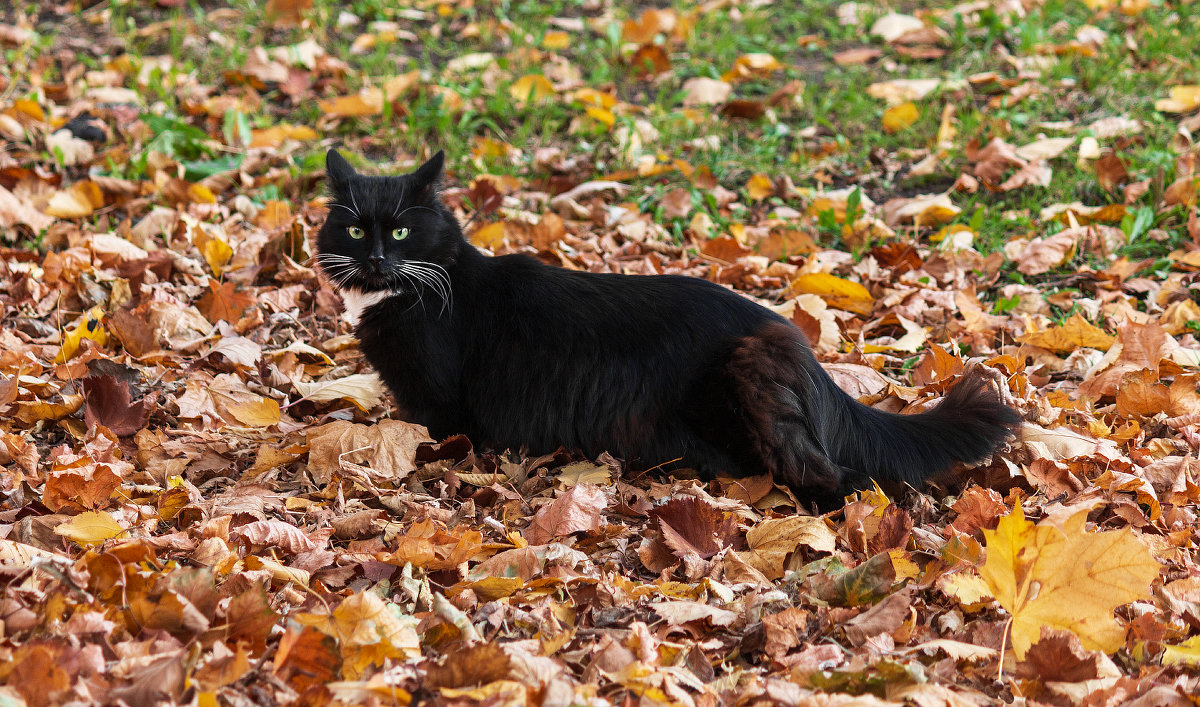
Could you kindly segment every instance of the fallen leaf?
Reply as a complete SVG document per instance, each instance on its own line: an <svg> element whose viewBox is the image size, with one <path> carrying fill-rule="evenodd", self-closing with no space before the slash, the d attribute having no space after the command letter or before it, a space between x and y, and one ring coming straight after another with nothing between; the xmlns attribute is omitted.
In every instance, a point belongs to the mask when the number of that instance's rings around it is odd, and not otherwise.
<svg viewBox="0 0 1200 707"><path fill-rule="evenodd" d="M874 310L874 299L866 288L860 284L825 273L811 273L798 276L792 282L788 291L788 295L813 294L819 296L832 307L868 316Z"/></svg>
<svg viewBox="0 0 1200 707"><path fill-rule="evenodd" d="M1200 85L1171 86L1169 98L1156 100L1155 109L1161 112L1174 113L1187 113L1200 108Z"/></svg>
<svg viewBox="0 0 1200 707"><path fill-rule="evenodd" d="M684 82L682 89L685 93L683 101L683 106L709 106L724 103L732 93L732 85L724 81L705 77L694 77Z"/></svg>
<svg viewBox="0 0 1200 707"><path fill-rule="evenodd" d="M67 522L55 526L54 532L84 546L95 546L106 540L120 536L126 532L114 519L109 513L98 511L88 511L77 515Z"/></svg>
<svg viewBox="0 0 1200 707"><path fill-rule="evenodd" d="M761 201L775 193L775 188L771 178L764 174L755 174L747 181L747 193L753 201Z"/></svg>
<svg viewBox="0 0 1200 707"><path fill-rule="evenodd" d="M103 324L103 309L97 306L88 311L81 319L64 334L62 346L55 359L55 363L64 363L70 360L78 353L82 340L87 339L93 341L100 346L106 345L108 341L107 332Z"/></svg>
<svg viewBox="0 0 1200 707"><path fill-rule="evenodd" d="M1016 338L1019 342L1051 350L1057 353L1069 353L1079 348L1093 348L1107 351L1117 339L1091 324L1077 312L1060 325L1038 332L1033 332Z"/></svg>
<svg viewBox="0 0 1200 707"><path fill-rule="evenodd" d="M770 579L781 578L784 573L785 561L799 546L803 545L819 552L834 552L837 536L822 518L807 516L792 516L785 518L764 520L748 531L746 538L748 550L737 553L744 561Z"/></svg>
<svg viewBox="0 0 1200 707"><path fill-rule="evenodd" d="M868 95L884 100L890 105L895 105L910 101L917 101L922 99L938 88L941 84L940 79L896 79L888 81L870 84L866 90Z"/></svg>
<svg viewBox="0 0 1200 707"><path fill-rule="evenodd" d="M298 381L293 384L303 399L316 403L343 400L348 400L361 409L367 411L379 405L383 394L383 382L376 373L354 374L333 380L306 382Z"/></svg>
<svg viewBox="0 0 1200 707"><path fill-rule="evenodd" d="M525 533L531 543L543 544L554 538L578 532L594 531L599 529L600 515L608 503L604 493L599 487L589 484L580 484L571 487L550 504L539 509Z"/></svg>
<svg viewBox="0 0 1200 707"><path fill-rule="evenodd" d="M251 138L248 148L277 148L286 140L309 141L318 139L319 134L310 127L285 123L282 123L268 128L251 130Z"/></svg>
<svg viewBox="0 0 1200 707"><path fill-rule="evenodd" d="M1062 231L1049 237L1035 239L1025 246L1017 259L1017 269L1027 275L1038 275L1060 266L1074 257L1078 243L1083 234L1082 228L1075 228Z"/></svg>
<svg viewBox="0 0 1200 707"><path fill-rule="evenodd" d="M101 424L120 437L131 436L146 426L155 399L148 396L140 399L136 405L132 403L128 381L119 381L111 375L85 377L81 382L85 407L84 422L90 427Z"/></svg>
<svg viewBox="0 0 1200 707"><path fill-rule="evenodd" d="M921 29L925 25L914 16L890 12L875 21L869 31L870 35L881 37L885 42L892 43L910 31Z"/></svg>
<svg viewBox="0 0 1200 707"><path fill-rule="evenodd" d="M690 553L707 560L732 543L738 535L736 519L712 505L695 498L674 498L654 508L648 514L658 528L661 542L676 556L682 558Z"/></svg>
<svg viewBox="0 0 1200 707"><path fill-rule="evenodd" d="M50 198L44 213L50 216L67 219L82 218L89 216L97 209L104 206L104 197L98 186L90 180L73 183L70 188L56 192Z"/></svg>
<svg viewBox="0 0 1200 707"><path fill-rule="evenodd" d="M416 468L415 462L418 445L431 441L424 427L394 420L383 420L373 425L356 424L340 420L308 429L306 436L309 446L309 469L318 479L327 480L340 471L342 460L367 465L376 472L398 481Z"/></svg>
<svg viewBox="0 0 1200 707"><path fill-rule="evenodd" d="M1160 566L1146 546L1139 542L1129 528L1093 534L1085 531L1086 511L1070 517L1061 529L1047 523L1036 525L1027 521L1019 503L1013 512L1001 519L995 531L984 530L987 560L980 572L999 603L1013 616L1011 628L1012 645L1018 659L1023 659L1046 625L1077 634L1085 647L1111 653L1124 643L1124 631L1112 614L1115 607L1149 596L1149 583L1159 575Z"/></svg>
<svg viewBox="0 0 1200 707"><path fill-rule="evenodd" d="M1030 161L1037 160L1049 160L1059 156L1074 144L1075 137L1062 137L1060 138L1043 138L1016 148L1015 154L1022 159Z"/></svg>
<svg viewBox="0 0 1200 707"><path fill-rule="evenodd" d="M514 81L509 88L509 94L520 104L527 102L538 102L556 95L553 86L545 76L538 74L527 74Z"/></svg>
<svg viewBox="0 0 1200 707"><path fill-rule="evenodd" d="M367 117L381 114L383 110L384 96L382 89L374 87L366 87L356 94L337 97L331 100L318 100L318 107L324 113L332 117Z"/></svg>
<svg viewBox="0 0 1200 707"><path fill-rule="evenodd" d="M216 279L209 279L208 284L208 291L196 302L196 306L209 322L215 323L222 320L231 323L236 323L250 307L254 305L255 299L250 293L238 290L234 283L227 281L219 284Z"/></svg>
<svg viewBox="0 0 1200 707"><path fill-rule="evenodd" d="M890 134L894 134L910 127L920 118L920 112L916 105L910 101L906 101L888 108L882 116L882 124L884 131Z"/></svg>
<svg viewBox="0 0 1200 707"><path fill-rule="evenodd" d="M729 82L744 80L752 78L764 78L776 71L787 68L772 55L767 53L752 53L739 56L735 61L734 66L722 76L722 80Z"/></svg>
<svg viewBox="0 0 1200 707"><path fill-rule="evenodd" d="M44 230L54 223L54 219L40 211L26 201L18 197L3 186L0 186L0 227L10 229L19 224L23 224L31 228L36 233Z"/></svg>

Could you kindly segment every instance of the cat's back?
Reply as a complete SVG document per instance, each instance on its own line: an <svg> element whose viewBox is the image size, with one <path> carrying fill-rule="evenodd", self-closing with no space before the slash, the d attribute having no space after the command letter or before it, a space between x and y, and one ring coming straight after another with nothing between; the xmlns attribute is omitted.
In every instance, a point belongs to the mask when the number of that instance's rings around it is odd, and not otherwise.
<svg viewBox="0 0 1200 707"><path fill-rule="evenodd" d="M491 295L497 304L504 302L522 312L537 311L550 318L566 318L583 323L600 324L594 319L612 317L629 324L643 321L650 325L686 328L690 322L703 322L703 327L715 334L717 329L730 329L730 335L743 335L751 329L778 318L774 313L749 299L710 281L681 275L632 275L575 271L544 264L524 254L493 257L483 296Z"/></svg>

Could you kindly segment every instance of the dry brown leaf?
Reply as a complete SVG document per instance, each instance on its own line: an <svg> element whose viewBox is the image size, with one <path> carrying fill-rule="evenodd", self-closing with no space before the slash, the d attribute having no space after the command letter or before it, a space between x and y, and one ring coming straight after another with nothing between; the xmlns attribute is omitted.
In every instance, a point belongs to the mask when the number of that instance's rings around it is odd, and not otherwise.
<svg viewBox="0 0 1200 707"><path fill-rule="evenodd" d="M309 468L318 479L327 480L339 472L342 460L368 465L376 472L398 481L415 469L415 461L418 444L432 441L424 427L394 420L383 420L373 425L362 425L340 420L310 429L306 432L309 446Z"/></svg>
<svg viewBox="0 0 1200 707"><path fill-rule="evenodd" d="M600 524L600 516L607 505L607 500L603 490L593 484L578 484L570 488L550 504L539 509L526 532L527 539L536 544L543 544L554 538L574 533L599 530Z"/></svg>
<svg viewBox="0 0 1200 707"><path fill-rule="evenodd" d="M783 576L786 560L799 546L803 545L819 552L834 552L837 536L822 518L806 516L793 516L786 518L764 520L747 532L747 551L737 553L741 559L770 579L777 579Z"/></svg>

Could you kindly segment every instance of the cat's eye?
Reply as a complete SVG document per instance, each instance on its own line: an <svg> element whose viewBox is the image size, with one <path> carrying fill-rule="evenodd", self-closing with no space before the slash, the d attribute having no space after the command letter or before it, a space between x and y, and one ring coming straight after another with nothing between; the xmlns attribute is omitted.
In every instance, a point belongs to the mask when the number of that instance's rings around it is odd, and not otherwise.
<svg viewBox="0 0 1200 707"><path fill-rule="evenodd" d="M357 240L363 238L365 234L363 229L359 227L352 226L347 229L349 234L352 238Z"/></svg>
<svg viewBox="0 0 1200 707"><path fill-rule="evenodd" d="M398 240L402 240L408 236L409 232L409 228L397 228L392 231L392 235L394 239Z"/></svg>

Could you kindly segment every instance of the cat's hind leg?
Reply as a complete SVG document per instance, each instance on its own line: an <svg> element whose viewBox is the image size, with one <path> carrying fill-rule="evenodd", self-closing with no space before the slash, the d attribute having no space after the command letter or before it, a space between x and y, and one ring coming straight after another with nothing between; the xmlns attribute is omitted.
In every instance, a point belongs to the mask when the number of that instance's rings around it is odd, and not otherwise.
<svg viewBox="0 0 1200 707"><path fill-rule="evenodd" d="M799 330L783 322L767 324L754 334L740 339L725 365L724 376L736 405L737 420L746 439L746 453L778 482L815 497L831 494L841 485L843 470L831 458L822 441L822 415L837 414L824 399L828 395L813 375L821 375L818 365Z"/></svg>

